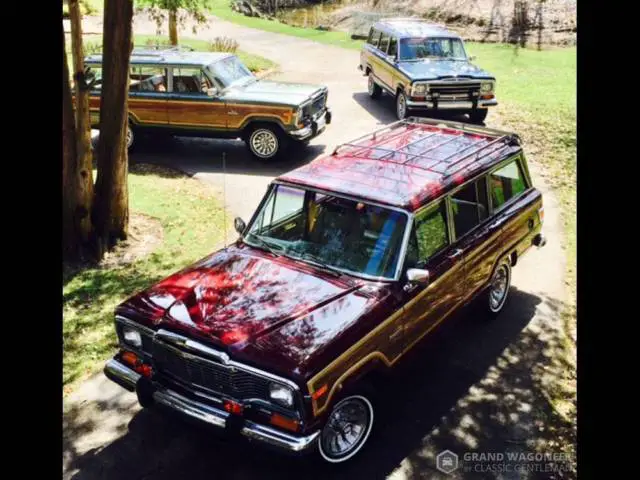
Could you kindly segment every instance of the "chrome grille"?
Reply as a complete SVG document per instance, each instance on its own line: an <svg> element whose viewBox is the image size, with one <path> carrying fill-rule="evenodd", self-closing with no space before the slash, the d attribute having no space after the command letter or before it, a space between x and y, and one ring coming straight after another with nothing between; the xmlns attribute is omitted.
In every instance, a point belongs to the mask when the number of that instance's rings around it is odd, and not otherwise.
<svg viewBox="0 0 640 480"><path fill-rule="evenodd" d="M171 376L184 383L191 384L197 387L201 387L212 392L229 396L241 400L252 398L268 400L269 381L265 379L244 371L193 355L156 340L153 347L153 359L158 372Z"/></svg>
<svg viewBox="0 0 640 480"><path fill-rule="evenodd" d="M326 92L322 92L322 93L313 99L311 103L305 106L303 110L304 114L303 117L312 117L323 111L325 107L326 101Z"/></svg>
<svg viewBox="0 0 640 480"><path fill-rule="evenodd" d="M447 83L439 84L441 83L430 84L429 93L438 93L440 97L440 100L454 100L473 99L473 92L480 92L480 82L456 82L454 83Z"/></svg>

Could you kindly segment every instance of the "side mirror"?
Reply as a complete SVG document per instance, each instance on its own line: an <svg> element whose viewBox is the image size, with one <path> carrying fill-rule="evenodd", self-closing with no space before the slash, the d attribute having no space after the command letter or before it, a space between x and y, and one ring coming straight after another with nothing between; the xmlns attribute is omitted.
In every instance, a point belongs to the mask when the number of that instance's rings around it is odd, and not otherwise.
<svg viewBox="0 0 640 480"><path fill-rule="evenodd" d="M429 282L429 271L424 269L411 268L407 270L407 281L411 284L416 285L427 286Z"/></svg>
<svg viewBox="0 0 640 480"><path fill-rule="evenodd" d="M396 63L397 59L395 55L389 55L388 54L387 59L390 63Z"/></svg>
<svg viewBox="0 0 640 480"><path fill-rule="evenodd" d="M236 217L234 220L234 227L237 233L241 235L243 234L246 228L246 224L245 223L240 217Z"/></svg>
<svg viewBox="0 0 640 480"><path fill-rule="evenodd" d="M218 95L218 91L216 87L211 87L207 89L207 92L206 92L209 97L214 97Z"/></svg>
<svg viewBox="0 0 640 480"><path fill-rule="evenodd" d="M477 56L473 55L471 56L470 57L469 55L468 60L471 62L476 60L477 58Z"/></svg>

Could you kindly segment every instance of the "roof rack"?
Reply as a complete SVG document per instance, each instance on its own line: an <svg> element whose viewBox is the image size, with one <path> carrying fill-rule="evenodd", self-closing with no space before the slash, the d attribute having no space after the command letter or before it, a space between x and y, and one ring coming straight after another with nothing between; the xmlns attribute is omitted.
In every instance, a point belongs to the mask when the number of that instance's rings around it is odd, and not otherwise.
<svg viewBox="0 0 640 480"><path fill-rule="evenodd" d="M431 23L425 19L421 17L385 17L378 20L380 22L408 22L425 23L429 26L441 28L445 29L447 28L445 24Z"/></svg>
<svg viewBox="0 0 640 480"><path fill-rule="evenodd" d="M427 165L413 165L414 167L442 175L446 177L453 175L461 170L469 167L469 165L462 166L461 164L491 147L495 147L490 154L514 144L520 145L521 141L519 136L515 133L458 122L452 122L416 117L409 118L395 122L350 142L338 145L331 155L337 155L338 151L346 146L356 150L350 153L357 158L363 151L376 151L382 154L374 160L403 165L407 165L409 161L416 159L424 159L428 161ZM421 124L453 130L460 133L444 141L430 147L419 153L410 153L404 150L416 143L421 142L428 138L435 136L437 132L424 136L397 149L386 148L361 144L366 139L375 140L379 134L403 127ZM478 134L493 137L489 142L479 146L472 144L465 147L444 158L434 158L426 154L456 140L466 134ZM399 153L408 157L403 161L395 161L391 159ZM447 161L463 153L462 157L450 163ZM441 164L445 164L443 169L435 168ZM384 141L389 141L395 137L387 137ZM398 136L404 134L407 130L403 130ZM456 166L458 167L454 172L451 168Z"/></svg>
<svg viewBox="0 0 640 480"><path fill-rule="evenodd" d="M159 55L160 52L164 53L173 52L190 51L194 51L194 48L184 45L168 45L156 44L154 45L148 45L138 46L134 45L131 55L142 55L146 56L153 55Z"/></svg>

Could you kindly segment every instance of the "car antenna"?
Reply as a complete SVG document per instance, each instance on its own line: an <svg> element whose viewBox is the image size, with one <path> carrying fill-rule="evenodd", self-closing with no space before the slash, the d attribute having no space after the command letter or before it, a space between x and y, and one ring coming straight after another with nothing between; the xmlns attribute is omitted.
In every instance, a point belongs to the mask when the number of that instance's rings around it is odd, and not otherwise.
<svg viewBox="0 0 640 480"><path fill-rule="evenodd" d="M226 249L227 247L227 214L226 185L226 152L223 152L222 155L223 182L223 220L224 226L223 224L224 236L224 245Z"/></svg>

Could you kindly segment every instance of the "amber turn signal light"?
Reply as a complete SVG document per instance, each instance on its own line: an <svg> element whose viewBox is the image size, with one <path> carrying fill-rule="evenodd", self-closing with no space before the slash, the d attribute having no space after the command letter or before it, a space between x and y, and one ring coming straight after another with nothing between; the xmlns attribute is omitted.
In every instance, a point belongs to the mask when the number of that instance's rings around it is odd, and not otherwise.
<svg viewBox="0 0 640 480"><path fill-rule="evenodd" d="M315 400L316 400L325 394L328 388L328 385L326 384L324 385L313 393L312 395L312 399Z"/></svg>
<svg viewBox="0 0 640 480"><path fill-rule="evenodd" d="M270 422L275 426L288 430L295 432L297 431L300 423L296 420L285 417L274 412L271 417Z"/></svg>
<svg viewBox="0 0 640 480"><path fill-rule="evenodd" d="M124 352L121 356L121 359L126 363L134 367L137 365L139 360L137 355L131 352L126 351L128 352Z"/></svg>

